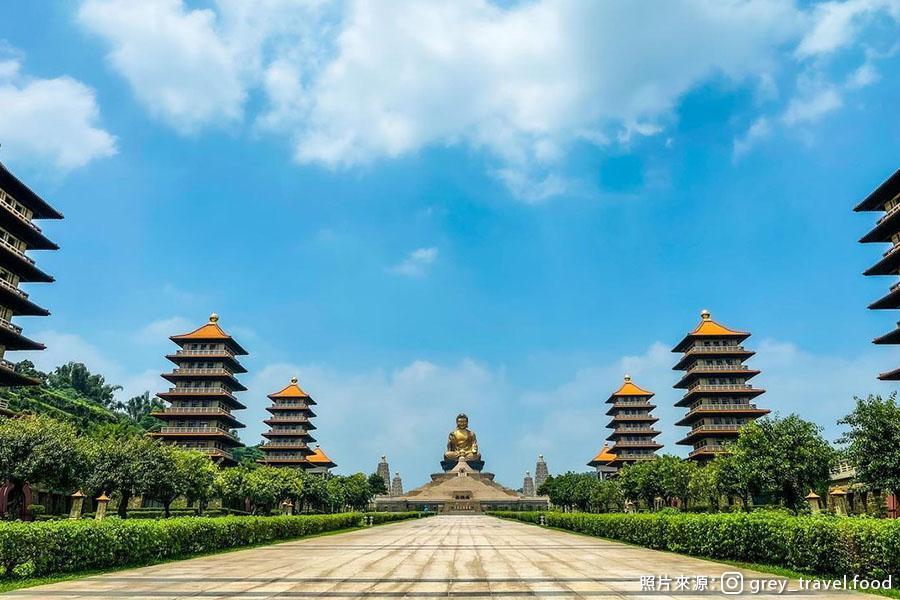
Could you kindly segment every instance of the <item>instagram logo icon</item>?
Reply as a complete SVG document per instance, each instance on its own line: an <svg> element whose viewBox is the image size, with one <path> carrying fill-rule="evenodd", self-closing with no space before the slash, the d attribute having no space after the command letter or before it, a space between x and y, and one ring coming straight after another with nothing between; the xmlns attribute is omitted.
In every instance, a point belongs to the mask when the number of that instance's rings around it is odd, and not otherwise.
<svg viewBox="0 0 900 600"><path fill-rule="evenodd" d="M743 575L738 572L726 572L721 574L721 589L722 593L732 595L741 594L744 588Z"/></svg>

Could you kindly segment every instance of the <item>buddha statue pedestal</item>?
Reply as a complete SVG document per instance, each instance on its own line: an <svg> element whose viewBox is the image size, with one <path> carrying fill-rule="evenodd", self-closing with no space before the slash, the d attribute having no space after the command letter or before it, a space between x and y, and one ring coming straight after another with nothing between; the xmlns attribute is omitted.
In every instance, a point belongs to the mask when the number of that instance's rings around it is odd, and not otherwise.
<svg viewBox="0 0 900 600"><path fill-rule="evenodd" d="M464 458L463 460L473 471L481 472L484 467L484 461L479 458ZM459 458L446 458L440 462L442 468L445 473L453 469L460 462Z"/></svg>

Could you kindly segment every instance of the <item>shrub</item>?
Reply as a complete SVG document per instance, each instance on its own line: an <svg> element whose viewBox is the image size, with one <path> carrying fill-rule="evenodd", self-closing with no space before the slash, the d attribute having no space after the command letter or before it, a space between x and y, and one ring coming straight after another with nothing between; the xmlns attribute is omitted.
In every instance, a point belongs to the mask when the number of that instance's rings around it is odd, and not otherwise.
<svg viewBox="0 0 900 600"><path fill-rule="evenodd" d="M10 577L19 566L33 576L82 570L144 564L223 549L272 542L363 525L363 513L344 514L261 517L252 516L198 517L177 517L166 519L128 519L108 518L101 521L83 519L33 522L0 522L0 574ZM416 517L419 513L372 513L376 523Z"/></svg>
<svg viewBox="0 0 900 600"><path fill-rule="evenodd" d="M775 565L806 573L821 575L858 575L862 578L900 577L900 520L883 520L867 518L838 518L827 516L794 516L778 511L767 512L702 514L669 512L638 514L590 514L547 512L503 512L488 513L496 516L539 524L542 514L546 525L647 547L714 559L722 559Z"/></svg>

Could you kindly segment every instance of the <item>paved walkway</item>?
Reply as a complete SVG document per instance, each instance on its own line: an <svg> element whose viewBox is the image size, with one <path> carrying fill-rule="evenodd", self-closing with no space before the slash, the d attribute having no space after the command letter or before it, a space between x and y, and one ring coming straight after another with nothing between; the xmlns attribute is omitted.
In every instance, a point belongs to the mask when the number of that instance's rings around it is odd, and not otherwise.
<svg viewBox="0 0 900 600"><path fill-rule="evenodd" d="M439 516L340 534L152 566L17 591L3 596L12 598L149 599L201 598L210 599L325 598L646 598L651 599L722 596L717 590L703 594L692 590L697 584L696 576L707 576L710 587L718 589L721 573L736 570L721 564L483 516ZM655 591L641 591L641 576L668 576L672 582ZM762 581L780 582L775 576L743 571L745 590ZM679 577L687 577L687 591L676 591ZM774 598L778 595L761 593L752 597ZM792 582L787 589L797 589L797 582Z"/></svg>

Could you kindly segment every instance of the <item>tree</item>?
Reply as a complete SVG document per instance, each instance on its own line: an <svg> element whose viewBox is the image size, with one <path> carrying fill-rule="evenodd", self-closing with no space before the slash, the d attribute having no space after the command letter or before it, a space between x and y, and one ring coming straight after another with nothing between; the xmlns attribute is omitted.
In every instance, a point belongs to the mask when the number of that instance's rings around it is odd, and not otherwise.
<svg viewBox="0 0 900 600"><path fill-rule="evenodd" d="M169 518L171 504L177 496L182 493L183 485L179 463L176 457L178 450L172 446L155 442L146 448L146 452L141 456L135 466L139 473L138 488L139 493L149 498L159 501L163 504L165 517Z"/></svg>
<svg viewBox="0 0 900 600"><path fill-rule="evenodd" d="M268 466L262 466L246 473L244 479L244 487L246 495L251 501L254 514L268 515L277 502L284 499L285 482L280 473L281 469Z"/></svg>
<svg viewBox="0 0 900 600"><path fill-rule="evenodd" d="M110 428L93 437L89 446L89 467L85 485L92 495L106 492L119 494L118 513L119 518L127 518L127 510L130 499L138 492L143 474L139 466L144 464L144 457L153 452L158 442L140 435L126 434L122 436L122 430Z"/></svg>
<svg viewBox="0 0 900 600"><path fill-rule="evenodd" d="M240 465L248 469L253 469L259 466L258 460L265 458L265 454L260 449L258 445L256 446L249 446L237 447L232 450L234 460Z"/></svg>
<svg viewBox="0 0 900 600"><path fill-rule="evenodd" d="M37 380L42 384L46 383L48 376L47 374L36 369L35 365L29 360L23 360L15 364L15 372Z"/></svg>
<svg viewBox="0 0 900 600"><path fill-rule="evenodd" d="M824 486L828 481L830 467L834 458L834 450L822 436L820 427L795 415L782 418L775 417L760 419L743 426L736 441L729 446L739 484L747 495L768 497L795 511L806 505L804 497L809 489Z"/></svg>
<svg viewBox="0 0 900 600"><path fill-rule="evenodd" d="M639 461L624 467L618 472L618 478L623 492L626 498L636 501L643 501L647 508L653 508L655 499L665 495L661 474L655 464L658 459Z"/></svg>
<svg viewBox="0 0 900 600"><path fill-rule="evenodd" d="M127 400L122 406L126 414L135 422L141 425L143 429L148 430L159 424L155 419L150 417L150 413L164 407L162 401L155 397L151 397L149 391L145 391L144 393L133 397Z"/></svg>
<svg viewBox="0 0 900 600"><path fill-rule="evenodd" d="M694 470L688 485L688 489L689 501L694 504L699 504L706 503L710 510L718 511L722 493L719 486L719 468L718 463L714 460L705 466Z"/></svg>
<svg viewBox="0 0 900 600"><path fill-rule="evenodd" d="M624 497L619 482L615 479L597 480L592 490L590 499L591 509L600 512L618 512L622 509L624 502Z"/></svg>
<svg viewBox="0 0 900 600"><path fill-rule="evenodd" d="M368 478L368 482L372 495L384 495L389 493L389 491L382 476L377 473L372 473Z"/></svg>
<svg viewBox="0 0 900 600"><path fill-rule="evenodd" d="M47 378L48 386L55 388L71 388L77 391L87 398L102 406L109 408L119 407L114 399L115 392L121 390L121 386L107 384L103 376L91 373L83 363L71 362L65 365L56 368Z"/></svg>
<svg viewBox="0 0 900 600"><path fill-rule="evenodd" d="M219 470L214 481L214 488L216 493L226 505L242 505L246 497L245 479L250 470L240 467L232 467Z"/></svg>
<svg viewBox="0 0 900 600"><path fill-rule="evenodd" d="M300 506L301 510L313 510L323 512L329 509L329 504L330 500L325 477L318 475L311 474L304 476L304 484L300 499L301 501Z"/></svg>
<svg viewBox="0 0 900 600"><path fill-rule="evenodd" d="M847 457L856 469L856 479L872 489L886 491L900 497L900 406L897 402L895 393L886 399L871 395L866 399L855 398L856 405L853 411L838 422L850 428L841 438L839 443L846 444Z"/></svg>
<svg viewBox="0 0 900 600"><path fill-rule="evenodd" d="M333 513L338 511L343 508L346 503L346 495L343 483L339 477L329 477L326 481L327 503L329 512Z"/></svg>
<svg viewBox="0 0 900 600"><path fill-rule="evenodd" d="M357 473L350 476L342 477L341 481L343 485L345 504L355 510L365 510L372 499L373 495L369 480L363 473Z"/></svg>
<svg viewBox="0 0 900 600"><path fill-rule="evenodd" d="M197 451L177 449L175 453L179 492L185 496L189 507L197 503L198 515L202 513L213 494L217 471L216 467L205 454Z"/></svg>
<svg viewBox="0 0 900 600"><path fill-rule="evenodd" d="M84 441L72 426L43 416L24 415L17 418L0 420L0 481L9 480L13 486L10 496L18 509L23 487L26 482L68 492L82 479L87 461L87 453Z"/></svg>

